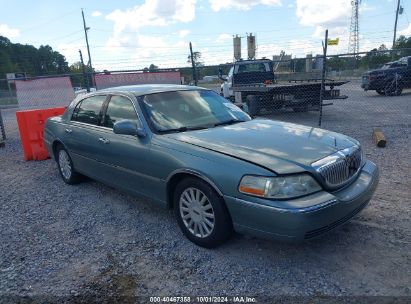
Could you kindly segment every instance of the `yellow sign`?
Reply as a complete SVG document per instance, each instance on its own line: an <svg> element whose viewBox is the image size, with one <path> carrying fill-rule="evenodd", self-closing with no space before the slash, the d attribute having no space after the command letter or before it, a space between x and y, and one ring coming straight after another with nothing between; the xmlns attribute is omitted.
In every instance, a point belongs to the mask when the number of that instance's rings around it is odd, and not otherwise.
<svg viewBox="0 0 411 304"><path fill-rule="evenodd" d="M337 39L328 39L328 45L338 45L339 41L339 38L335 38Z"/></svg>

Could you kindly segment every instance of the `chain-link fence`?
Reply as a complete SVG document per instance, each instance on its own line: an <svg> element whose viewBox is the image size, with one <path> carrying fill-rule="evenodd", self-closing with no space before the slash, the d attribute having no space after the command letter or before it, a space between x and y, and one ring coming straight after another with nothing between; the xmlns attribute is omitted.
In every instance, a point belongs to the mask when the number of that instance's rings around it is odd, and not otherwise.
<svg viewBox="0 0 411 304"><path fill-rule="evenodd" d="M0 81L0 147L4 147L6 138L6 134L5 127L2 114L1 109L10 106L16 106L17 104L17 100L15 96L15 89L13 92L11 88L9 88L8 83L5 79L1 80Z"/></svg>
<svg viewBox="0 0 411 304"><path fill-rule="evenodd" d="M0 110L0 148L3 147L4 147L6 138L5 128L2 116L1 109Z"/></svg>
<svg viewBox="0 0 411 304"><path fill-rule="evenodd" d="M253 116L281 120L315 127L319 125L334 130L343 131L346 126L356 128L388 125L393 122L401 122L405 124L410 121L411 71L411 49L397 49L393 51L383 50L364 53L333 55L327 56L325 61L323 55L308 55L304 58L238 60L234 63L226 63L221 65L172 68L162 69L115 71L104 70L103 72L43 76L27 75L22 79L0 79L0 107L18 106L22 109L39 108L67 105L76 95L113 86L147 83L167 83L196 85L211 89L234 103ZM0 118L1 136L6 137Z"/></svg>
<svg viewBox="0 0 411 304"><path fill-rule="evenodd" d="M405 123L410 118L409 103L411 83L411 56L411 49L399 49L394 51L389 50L327 56L325 61L322 55L313 56L309 55L305 58L290 58L286 60L247 60L239 61L234 64L209 67L198 67L196 72L199 86L205 86L213 89L225 97L240 105L254 116L264 116L270 118L313 126L319 125L329 128L339 130L345 125L356 126L374 126L387 124L399 120ZM188 75L188 81L192 82L193 76Z"/></svg>
<svg viewBox="0 0 411 304"><path fill-rule="evenodd" d="M347 82L340 86L340 94L349 98L339 101L335 101L333 106L324 108L323 122L322 126L326 128L344 132L348 127L354 130L366 129L368 130L374 127L389 127L397 124L405 126L411 121L410 101L411 93L411 49L390 51L376 51L365 53L327 56L325 78Z"/></svg>

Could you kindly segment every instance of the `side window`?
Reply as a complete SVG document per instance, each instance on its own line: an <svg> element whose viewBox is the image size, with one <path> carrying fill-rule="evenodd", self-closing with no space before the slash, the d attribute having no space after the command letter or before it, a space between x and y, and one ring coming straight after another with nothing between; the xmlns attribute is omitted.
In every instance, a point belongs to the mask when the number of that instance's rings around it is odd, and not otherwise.
<svg viewBox="0 0 411 304"><path fill-rule="evenodd" d="M121 120L130 120L135 121L137 125L139 123L138 118L132 103L128 98L120 96L112 96L108 105L104 120L104 126L109 128L113 128L113 124Z"/></svg>
<svg viewBox="0 0 411 304"><path fill-rule="evenodd" d="M402 57L399 61L400 66L407 66L407 59L405 56L403 59Z"/></svg>
<svg viewBox="0 0 411 304"><path fill-rule="evenodd" d="M71 120L90 124L95 125L99 125L101 118L101 112L102 106L106 98L106 95L100 95L87 98L78 103L76 107L73 112Z"/></svg>
<svg viewBox="0 0 411 304"><path fill-rule="evenodd" d="M231 77L233 76L234 67L231 67L229 71L228 76Z"/></svg>

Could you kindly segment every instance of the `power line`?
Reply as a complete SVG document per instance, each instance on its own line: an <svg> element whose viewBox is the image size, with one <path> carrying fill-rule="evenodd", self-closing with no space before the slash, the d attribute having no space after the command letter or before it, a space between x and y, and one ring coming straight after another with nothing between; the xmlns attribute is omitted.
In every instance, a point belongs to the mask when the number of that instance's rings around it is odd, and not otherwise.
<svg viewBox="0 0 411 304"><path fill-rule="evenodd" d="M28 28L19 31L22 33L26 32L43 25L49 24L58 20L58 21L62 21L60 20L65 17L73 14L78 11L77 10L77 9L64 14L58 16L54 18L50 19L45 22L40 23L32 26Z"/></svg>
<svg viewBox="0 0 411 304"><path fill-rule="evenodd" d="M75 31L65 35L56 37L55 38L47 39L47 44L51 41L55 41L65 38L70 37L78 33L81 33L82 31L83 30L78 30L76 31ZM43 41L30 41L30 43L35 44L42 44L45 42Z"/></svg>

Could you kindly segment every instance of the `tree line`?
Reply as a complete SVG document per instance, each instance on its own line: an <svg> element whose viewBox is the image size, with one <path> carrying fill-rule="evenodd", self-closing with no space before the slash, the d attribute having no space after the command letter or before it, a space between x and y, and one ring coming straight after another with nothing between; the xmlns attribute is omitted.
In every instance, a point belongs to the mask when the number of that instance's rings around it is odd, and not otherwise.
<svg viewBox="0 0 411 304"><path fill-rule="evenodd" d="M69 66L65 57L48 45L42 45L38 48L27 44L13 43L6 37L0 36L0 79L5 78L5 73L23 72L30 76L56 75L69 73L78 74L72 78L74 85L83 86L84 82L81 75L82 71L80 62L76 62ZM411 37L400 36L397 40L395 44L394 50L390 50L384 45L371 50L366 55L340 57L336 56L330 57L327 61L328 70L332 70L339 71L347 69L360 68L365 69L376 68L389 61L397 60L398 58L411 55ZM216 75L218 72L218 66L205 66L202 60L200 52L194 52L193 56L199 79L206 75ZM296 71L304 71L305 65L305 58L293 59L290 62L290 69ZM187 79L192 79L191 67L180 69L183 76ZM152 64L143 71L150 72L154 72L158 70L158 66ZM227 74L229 66L224 66L222 71ZM187 62L191 62L190 54L187 59Z"/></svg>
<svg viewBox="0 0 411 304"><path fill-rule="evenodd" d="M49 45L41 45L38 49L32 45L16 43L12 43L7 37L0 36L0 79L6 77L5 73L23 72L29 75L47 75L68 73L70 71L68 63L63 55L58 52L53 50Z"/></svg>
<svg viewBox="0 0 411 304"><path fill-rule="evenodd" d="M372 49L364 55L356 56L336 56L330 57L327 61L327 70L341 71L349 69L355 69L357 68L366 70L371 69L379 68L384 64L390 62L395 61L402 57L411 56L411 37L400 36L396 41L395 45L393 50L388 49L383 43L377 48Z"/></svg>

